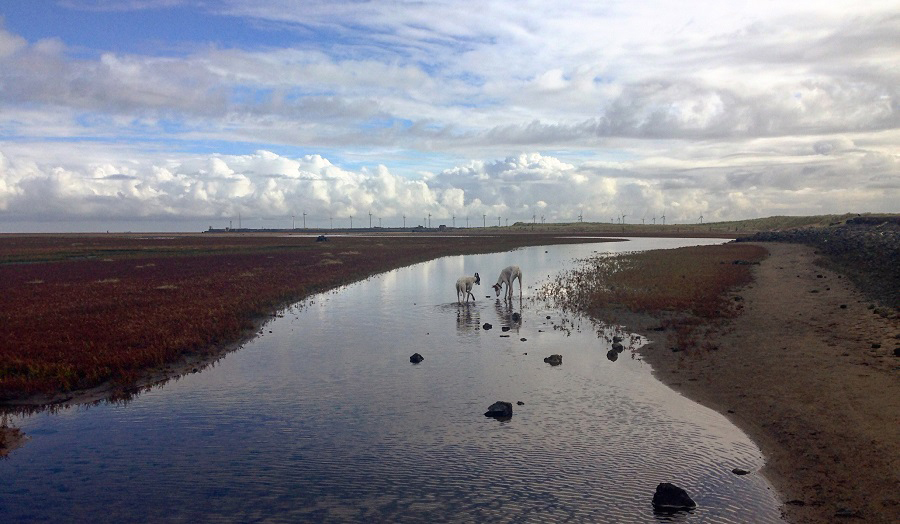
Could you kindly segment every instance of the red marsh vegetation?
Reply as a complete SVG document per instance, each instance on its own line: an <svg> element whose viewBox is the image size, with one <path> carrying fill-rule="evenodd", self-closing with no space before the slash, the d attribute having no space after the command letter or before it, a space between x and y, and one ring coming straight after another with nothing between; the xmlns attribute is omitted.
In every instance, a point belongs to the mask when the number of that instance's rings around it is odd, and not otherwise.
<svg viewBox="0 0 900 524"><path fill-rule="evenodd" d="M662 327L674 331L673 342L676 350L690 350L698 347L698 331L708 321L736 316L742 308L739 297L730 297L728 292L751 282L750 265L760 262L767 254L764 248L754 245L729 243L724 245L691 247L614 255L600 255L584 260L580 268L564 274L545 287L543 293L564 309L583 312L601 320L612 311L621 310L652 315L662 320Z"/></svg>
<svg viewBox="0 0 900 524"><path fill-rule="evenodd" d="M314 237L279 235L208 235L7 235L0 238L0 402L11 403L30 397L84 389L107 383L129 387L152 370L161 370L187 355L216 355L251 332L259 319L309 295L350 283L384 271L441 256L509 250L520 246L587 241L543 235L512 235L492 237L410 235L357 237L335 236L318 243ZM452 286L448 286L448 301L452 296Z"/></svg>

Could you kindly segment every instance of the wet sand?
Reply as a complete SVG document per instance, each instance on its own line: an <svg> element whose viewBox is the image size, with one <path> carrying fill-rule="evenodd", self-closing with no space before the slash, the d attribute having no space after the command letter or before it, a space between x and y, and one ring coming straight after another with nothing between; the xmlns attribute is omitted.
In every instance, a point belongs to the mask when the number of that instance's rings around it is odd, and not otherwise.
<svg viewBox="0 0 900 524"><path fill-rule="evenodd" d="M900 523L900 358L893 355L900 341L900 320L882 317L846 278L817 266L814 248L797 244L761 243L771 255L754 269L754 283L734 293L745 307L742 316L711 327L710 340L718 349L706 352L672 352L661 333L649 331L654 343L641 350L659 378L683 394L726 415L761 447L767 461L762 473L780 493L787 522L816 523L858 518L869 522ZM652 320L642 319L643 329L654 325Z"/></svg>

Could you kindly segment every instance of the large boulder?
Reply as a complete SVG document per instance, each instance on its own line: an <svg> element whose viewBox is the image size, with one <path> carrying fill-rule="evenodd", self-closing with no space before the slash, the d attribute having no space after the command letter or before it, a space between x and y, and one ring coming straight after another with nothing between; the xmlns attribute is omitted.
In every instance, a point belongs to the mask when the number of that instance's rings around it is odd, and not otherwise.
<svg viewBox="0 0 900 524"><path fill-rule="evenodd" d="M671 483L660 483L657 487L652 502L655 509L672 511L679 510L687 510L695 508L696 504L687 493L685 490Z"/></svg>
<svg viewBox="0 0 900 524"><path fill-rule="evenodd" d="M483 413L486 417L501 418L510 418L513 413L511 402L497 401L489 407L487 412Z"/></svg>
<svg viewBox="0 0 900 524"><path fill-rule="evenodd" d="M550 356L543 359L545 363L547 363L551 365L552 366L556 366L561 365L562 361L562 356L558 354L555 354Z"/></svg>

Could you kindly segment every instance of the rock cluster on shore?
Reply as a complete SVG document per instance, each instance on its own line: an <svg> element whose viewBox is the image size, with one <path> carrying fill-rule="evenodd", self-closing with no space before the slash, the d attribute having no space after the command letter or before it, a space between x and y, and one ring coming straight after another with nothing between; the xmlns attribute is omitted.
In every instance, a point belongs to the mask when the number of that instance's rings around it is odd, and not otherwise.
<svg viewBox="0 0 900 524"><path fill-rule="evenodd" d="M842 224L829 227L790 229L792 230L759 232L751 236L738 239L737 242L782 242L806 244L814 247L845 273L868 295L879 300L896 311L900 308L900 261L900 216L860 216L849 220Z"/></svg>

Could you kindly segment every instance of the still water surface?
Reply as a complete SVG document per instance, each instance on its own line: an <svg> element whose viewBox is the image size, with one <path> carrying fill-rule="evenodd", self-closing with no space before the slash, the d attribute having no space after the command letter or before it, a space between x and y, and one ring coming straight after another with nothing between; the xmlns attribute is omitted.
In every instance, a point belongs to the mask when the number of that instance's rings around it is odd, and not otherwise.
<svg viewBox="0 0 900 524"><path fill-rule="evenodd" d="M540 283L594 252L625 251L719 242L693 239L634 239L629 242L527 248L508 253L445 258L401 269L310 299L267 324L257 338L205 370L142 394L127 403L103 404L15 418L14 422L33 439L0 464L0 521L245 522L249 521L512 522L779 522L776 496L759 475L734 476L733 467L756 470L764 464L759 449L723 417L686 399L659 383L636 351L642 340L626 335L626 351L614 362L607 359L612 332L554 310L533 298ZM685 488L699 504L695 511L671 516L654 514L650 502L658 482L673 482ZM504 266L520 264L526 281L525 298L510 305L496 300L490 287ZM457 276L481 273L475 304L457 306L454 285ZM514 416L506 422L482 416L496 399L514 403ZM551 368L542 359L554 353L563 355L563 365ZM426 357L418 366L408 361L415 351Z"/></svg>

